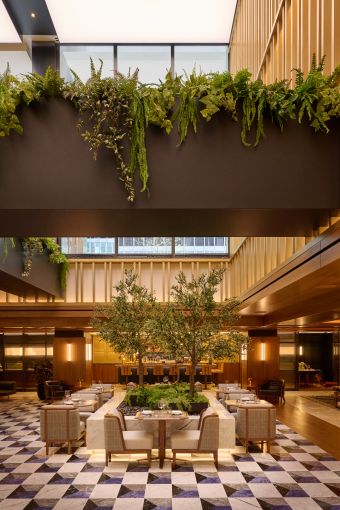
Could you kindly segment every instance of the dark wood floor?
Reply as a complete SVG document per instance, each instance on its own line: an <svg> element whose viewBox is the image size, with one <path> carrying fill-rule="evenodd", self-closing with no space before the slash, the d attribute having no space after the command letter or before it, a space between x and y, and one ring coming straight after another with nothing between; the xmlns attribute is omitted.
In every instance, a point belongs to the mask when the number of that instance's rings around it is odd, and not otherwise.
<svg viewBox="0 0 340 510"><path fill-rule="evenodd" d="M340 460L340 428L328 423L325 421L311 415L286 402L286 404L277 407L277 418L285 424L326 451L334 456L338 460ZM339 413L339 426L340 424L340 411Z"/></svg>

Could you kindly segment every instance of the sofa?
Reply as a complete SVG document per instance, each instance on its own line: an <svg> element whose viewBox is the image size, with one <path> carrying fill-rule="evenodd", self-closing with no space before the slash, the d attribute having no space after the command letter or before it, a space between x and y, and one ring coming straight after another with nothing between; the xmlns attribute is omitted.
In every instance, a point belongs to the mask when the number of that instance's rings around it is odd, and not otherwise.
<svg viewBox="0 0 340 510"><path fill-rule="evenodd" d="M0 381L0 397L5 396L7 396L9 400L9 395L17 393L16 392L16 381Z"/></svg>

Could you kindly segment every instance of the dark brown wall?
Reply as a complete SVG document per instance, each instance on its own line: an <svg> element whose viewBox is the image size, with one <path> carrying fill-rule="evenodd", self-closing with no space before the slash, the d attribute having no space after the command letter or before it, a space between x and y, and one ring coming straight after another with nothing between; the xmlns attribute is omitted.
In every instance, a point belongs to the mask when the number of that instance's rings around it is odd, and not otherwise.
<svg viewBox="0 0 340 510"><path fill-rule="evenodd" d="M54 374L54 378L57 380L61 380L70 385L76 385L81 378L85 383L86 376L85 353L85 339L80 337L72 337L71 334L68 338L66 335L62 337L55 337L54 342L54 352L53 356ZM70 343L72 347L72 360L68 362L66 357L67 351L67 344Z"/></svg>
<svg viewBox="0 0 340 510"><path fill-rule="evenodd" d="M49 103L23 108L21 116L24 129L24 135L13 134L0 140L0 235L204 235L278 235L307 235L327 217L329 211L340 207L339 186L340 147L335 129L328 135L313 132L309 127L290 123L282 133L268 122L266 128L267 138L256 148L245 148L240 141L240 126L223 116L218 116L208 124L200 123L197 136L189 135L188 140L179 148L175 131L169 137L156 128L149 129L147 137L148 155L150 170L150 194L138 194L134 206L127 202L125 193L117 178L111 156L107 151L100 153L97 162L93 160L87 144L81 138L76 128L78 114L71 105L62 100L49 100Z"/></svg>

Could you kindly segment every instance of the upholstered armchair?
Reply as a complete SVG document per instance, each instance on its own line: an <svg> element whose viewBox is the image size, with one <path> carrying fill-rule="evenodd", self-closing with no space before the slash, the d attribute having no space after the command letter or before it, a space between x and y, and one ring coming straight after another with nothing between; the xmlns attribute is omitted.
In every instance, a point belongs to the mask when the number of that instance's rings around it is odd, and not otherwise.
<svg viewBox="0 0 340 510"><path fill-rule="evenodd" d="M124 418L121 413L114 409L104 416L104 433L105 451L106 467L111 459L112 454L146 453L149 466L151 462L151 452L153 444L153 434L142 431L125 431L125 425Z"/></svg>
<svg viewBox="0 0 340 510"><path fill-rule="evenodd" d="M56 398L60 398L64 396L65 390L68 387L65 385L60 381L48 380L49 381L45 381L45 399L48 400L52 400Z"/></svg>
<svg viewBox="0 0 340 510"><path fill-rule="evenodd" d="M266 381L266 382L259 386L258 393L259 398L270 401L275 404L278 402L281 403L285 403L285 381L282 379L271 379Z"/></svg>
<svg viewBox="0 0 340 510"><path fill-rule="evenodd" d="M97 410L99 406L99 402L97 394L80 392L76 392L71 394L71 400L90 401L92 401L92 403L88 405L80 405L80 402L78 406L79 408L80 406L81 411L86 412L92 413L96 411Z"/></svg>
<svg viewBox="0 0 340 510"><path fill-rule="evenodd" d="M41 440L46 443L46 456L49 452L49 446L53 444L68 444L68 452L70 455L72 441L80 440L85 433L85 425L80 419L79 410L69 405L46 405L41 407L40 414L40 432Z"/></svg>
<svg viewBox="0 0 340 510"><path fill-rule="evenodd" d="M219 428L219 417L210 407L201 414L199 430L187 430L175 432L171 435L171 447L173 455L172 460L173 465L175 464L177 453L195 453L199 452L206 453L213 453L215 464L217 468L218 462Z"/></svg>
<svg viewBox="0 0 340 510"><path fill-rule="evenodd" d="M267 451L270 452L270 441L274 439L276 435L276 411L275 407L269 404L263 405L250 404L238 407L236 417L236 433L240 441L245 445L247 454L248 450L249 442L261 442L262 448L264 442L267 442Z"/></svg>

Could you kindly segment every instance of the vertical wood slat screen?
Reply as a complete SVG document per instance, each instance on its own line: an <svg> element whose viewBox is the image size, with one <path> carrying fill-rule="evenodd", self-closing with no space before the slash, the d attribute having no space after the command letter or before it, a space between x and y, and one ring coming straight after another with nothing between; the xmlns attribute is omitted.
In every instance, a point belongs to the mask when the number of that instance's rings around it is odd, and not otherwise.
<svg viewBox="0 0 340 510"><path fill-rule="evenodd" d="M294 80L294 68L301 68L305 73L309 70L314 53L318 62L326 54L325 73L330 74L340 62L340 0L255 0L238 0L230 42L229 59L229 67L232 74L247 67L255 79L261 78L266 84L285 79Z"/></svg>
<svg viewBox="0 0 340 510"><path fill-rule="evenodd" d="M302 237L247 237L237 251L232 257L229 262L229 297L236 297L240 296L247 291L264 277L274 270L293 255L306 245L309 239Z"/></svg>
<svg viewBox="0 0 340 510"><path fill-rule="evenodd" d="M114 292L113 287L123 278L125 269L133 269L138 275L138 281L154 292L157 300L164 303L171 299L171 287L176 283L175 278L179 271L183 271L189 279L192 275L196 277L203 273L207 273L214 268L224 268L226 271L222 282L218 288L215 297L217 302L223 301L227 296L229 286L227 269L228 263L228 258L198 259L146 259L96 259L88 258L86 259L70 259L70 267L67 278L67 287L64 299L53 298L54 303L102 303L109 302ZM0 303L20 303L24 304L52 302L52 298L23 298L0 291Z"/></svg>

